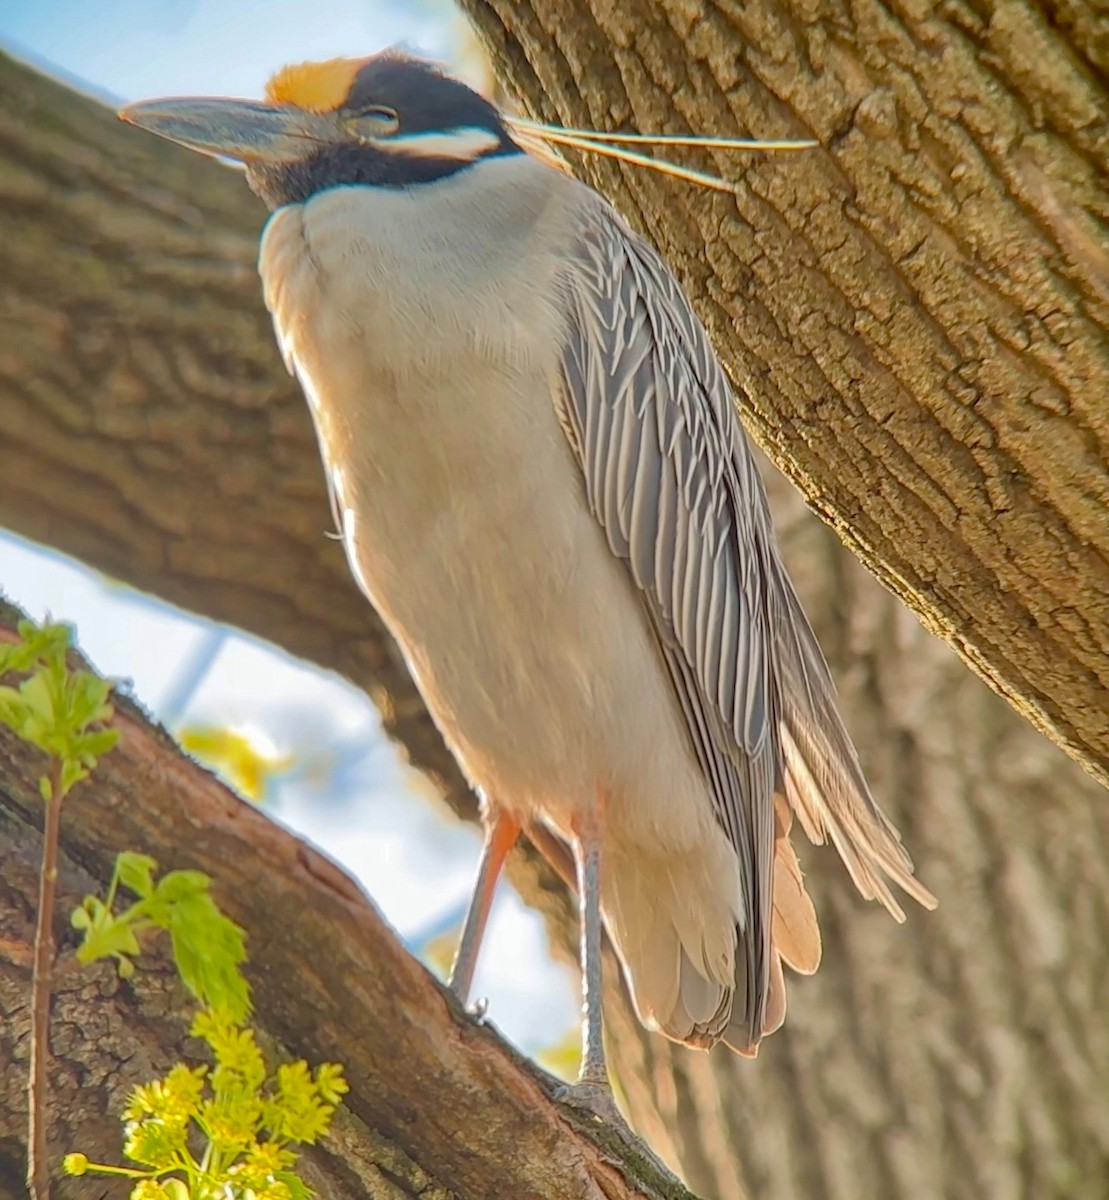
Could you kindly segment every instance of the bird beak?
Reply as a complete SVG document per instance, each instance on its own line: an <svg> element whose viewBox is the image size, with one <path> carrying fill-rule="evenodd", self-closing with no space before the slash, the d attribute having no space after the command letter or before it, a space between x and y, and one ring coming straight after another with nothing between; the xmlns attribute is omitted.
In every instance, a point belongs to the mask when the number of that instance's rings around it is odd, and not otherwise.
<svg viewBox="0 0 1109 1200"><path fill-rule="evenodd" d="M312 153L314 143L330 143L338 140L338 123L332 114L318 115L285 105L272 105L260 102L217 98L169 98L129 104L118 112L120 119L199 152L228 157L246 163L280 163L304 159Z"/></svg>

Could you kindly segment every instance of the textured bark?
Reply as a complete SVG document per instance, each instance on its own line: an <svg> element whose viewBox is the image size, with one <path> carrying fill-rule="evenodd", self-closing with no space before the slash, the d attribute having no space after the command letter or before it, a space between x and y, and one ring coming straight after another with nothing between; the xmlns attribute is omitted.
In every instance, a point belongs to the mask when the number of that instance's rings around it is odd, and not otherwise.
<svg viewBox="0 0 1109 1200"><path fill-rule="evenodd" d="M979 80L970 37L942 21L866 42L866 71L855 78L849 46L823 11L752 33L770 5L711 11L687 5L688 53L672 61L673 86L656 86L678 39L650 23L676 6L640 6L632 33L610 40L586 20L541 39L532 6L515 5L519 40L502 44L508 79L548 87L565 114L658 127L681 107L690 126L721 125L718 40L732 21L761 49L747 51L729 99L759 133L795 131L763 89L769 55L779 55L779 89L817 127L838 112L833 156L751 164L737 210L684 188L606 176L629 213L651 223L741 380L759 380L745 412L780 462L838 522L857 512L862 550L887 553L908 592L927 586L934 617L960 610L964 640L993 655L993 628L1005 642L989 669L1032 662L1052 636L1052 670L1029 681L1025 706L1059 702L1089 764L1105 751L1090 676L1070 673L1099 617L1098 528L1054 542L1055 519L1105 467L1098 416L1097 306L1067 251L1024 257L1027 279L981 258L1050 241L1015 187L1003 196L995 173L1011 169L982 130L1013 108L1003 71L996 85L997 119L963 93ZM865 765L942 906L902 930L856 900L831 851L807 856L825 930L826 962L815 980L793 982L790 1020L755 1063L678 1053L618 1017L613 1042L634 1116L653 1144L670 1151L705 1195L758 1197L1103 1196L1109 1167L1109 1032L1105 1021L1109 816L1103 792L994 698L909 618L777 484L774 497L789 526L786 551L833 661ZM0 521L185 605L243 626L357 680L381 701L389 727L460 803L466 795L399 662L322 532L329 524L307 418L273 351L252 268L260 211L231 173L119 128L99 109L11 65L0 72L0 366ZM1056 544L1074 553L1067 600L1041 628L1032 590L1013 583L1034 553L1050 568ZM1026 402L1025 373L1066 383L1068 408L1047 420ZM966 124L925 108L955 56L968 80L952 90ZM976 485L1008 477L1016 506L987 523ZM1019 357L999 339L1012 311L1043 319ZM1072 153L1054 118L1011 154ZM860 87L872 74L886 93L847 117L836 81ZM957 414L932 372L944 337L952 366L940 383L969 376ZM1087 419L1086 457L1056 469L1052 456ZM959 130L962 170L937 184L935 161ZM1078 47L1090 21L1073 5L1054 17ZM794 88L815 78L828 93L815 117ZM939 480L952 500L940 517L921 516ZM884 14L863 8L837 17L843 29ZM1054 188L1087 188L1081 171L1052 176ZM1023 69L1033 88L1047 54L1029 54ZM930 47L929 73L914 76L918 42ZM915 154L903 148L913 125L927 133ZM786 35L807 39L804 55L784 53ZM525 894L553 902L545 877ZM590 81L588 110L570 79ZM811 65L823 29L826 66ZM984 314L966 325L968 296ZM1025 12L1014 5L983 29ZM984 344L967 356L967 328ZM891 188L904 204L881 209Z"/></svg>
<svg viewBox="0 0 1109 1200"><path fill-rule="evenodd" d="M656 1172L639 1151L550 1101L554 1082L510 1049L492 1029L463 1014L450 995L406 952L349 875L225 789L125 699L116 710L121 744L67 800L63 811L57 935L64 950L76 940L64 917L89 891L102 895L118 850L141 849L169 868L202 869L215 879L219 904L247 930L257 1023L275 1054L343 1062L351 1089L329 1140L309 1157L309 1182L325 1198L480 1200L499 1196L538 1200L694 1200L673 1178ZM120 1162L120 1115L129 1092L185 1053L188 1005L164 956L123 984L108 963L82 968L63 954L54 991L49 1129L54 1162L76 1148L98 1162ZM31 959L42 806L36 784L45 766L40 754L0 727L0 1064L0 1194L22 1195ZM126 1194L120 1181L59 1179L56 1195L72 1198ZM13 612L0 605L0 641L12 638Z"/></svg>
<svg viewBox="0 0 1109 1200"><path fill-rule="evenodd" d="M747 391L742 414L769 454L865 564L1027 717L1109 782L1109 336L1109 242L1105 235L1109 148L1104 5L1003 0L946 4L869 0L460 0L484 34L500 78L533 115L573 126L816 137L825 149L793 156L718 157L714 165L739 182L737 197L705 192L597 158L574 163L657 242L684 281L732 375Z"/></svg>

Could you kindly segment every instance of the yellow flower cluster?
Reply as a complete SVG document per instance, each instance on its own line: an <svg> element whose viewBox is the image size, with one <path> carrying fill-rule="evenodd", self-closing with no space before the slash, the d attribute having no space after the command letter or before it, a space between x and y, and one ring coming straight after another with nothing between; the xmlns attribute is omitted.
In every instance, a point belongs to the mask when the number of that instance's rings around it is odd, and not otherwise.
<svg viewBox="0 0 1109 1200"><path fill-rule="evenodd" d="M143 1170L91 1164L84 1155L72 1154L65 1158L66 1173L80 1175L92 1171L125 1175L136 1180L130 1200L305 1200L311 1193L294 1169L297 1156L294 1146L313 1144L325 1135L347 1086L340 1066L325 1062L313 1072L303 1060L282 1064L270 1078L253 1031L208 1008L195 1018L190 1032L207 1043L215 1061L215 1067L175 1065L164 1078L135 1089L125 1110L126 1134L124 1153ZM190 1140L199 1131L205 1146L198 1159L190 1147Z"/></svg>

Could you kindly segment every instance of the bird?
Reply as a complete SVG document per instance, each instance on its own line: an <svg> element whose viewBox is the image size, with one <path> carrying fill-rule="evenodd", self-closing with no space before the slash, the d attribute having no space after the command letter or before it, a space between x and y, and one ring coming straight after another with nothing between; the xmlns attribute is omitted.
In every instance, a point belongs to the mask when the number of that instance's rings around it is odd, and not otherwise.
<svg viewBox="0 0 1109 1200"><path fill-rule="evenodd" d="M394 49L367 56L289 65L270 78L263 101L189 97L138 102L120 110L122 119L194 150L235 160L271 212L260 241L259 272L281 352L312 413L334 512L353 577L399 645L432 718L481 801L485 843L449 986L465 1004L501 867L522 832L570 849L578 888L584 1001L582 1063L571 1098L601 1107L611 1095L603 1032L602 946L608 935L642 1024L678 1042L705 1049L721 1043L748 1057L785 1019L784 966L810 974L823 953L817 919L791 839L795 819L812 842L834 844L859 892L905 920L894 886L928 909L936 904L870 790L840 713L830 672L780 555L763 484L724 369L673 272L603 196L536 151L510 117L439 65Z"/></svg>

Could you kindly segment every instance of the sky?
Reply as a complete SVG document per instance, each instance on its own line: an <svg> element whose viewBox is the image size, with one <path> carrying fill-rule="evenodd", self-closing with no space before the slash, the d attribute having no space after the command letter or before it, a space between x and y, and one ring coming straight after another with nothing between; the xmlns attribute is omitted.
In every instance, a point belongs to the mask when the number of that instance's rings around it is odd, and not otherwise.
<svg viewBox="0 0 1109 1200"><path fill-rule="evenodd" d="M339 678L293 660L283 652L130 591L63 557L0 532L0 591L37 619L52 618L75 623L78 644L100 670L126 687L171 730L205 724L235 728L265 754L290 761L265 796L266 811L355 871L392 925L416 952L442 944L460 919L474 878L480 841L477 830L458 824L403 767L382 734L377 714L365 695ZM340 56L360 56L397 43L439 59L450 59L467 49L463 19L442 0L327 0L326 5L300 0L35 0L0 5L0 46L91 94L123 101L182 93L260 96L268 76L284 63ZM529 1054L562 1043L577 1024L577 982L549 959L542 923L502 883L475 982L475 996L489 999L488 1018Z"/></svg>
<svg viewBox="0 0 1109 1200"><path fill-rule="evenodd" d="M110 96L125 100L184 93L260 96L267 77L283 63L341 56L362 56L398 42L436 58L449 57L462 28L462 19L441 0L327 0L325 7L305 0L35 0L0 5L0 44L30 53L34 58Z"/></svg>

